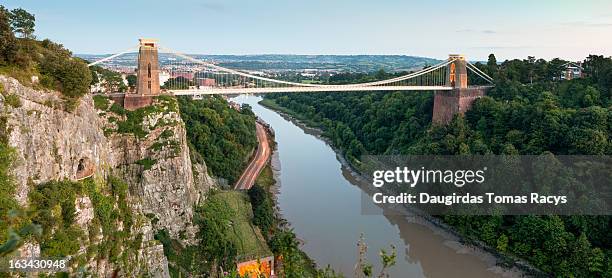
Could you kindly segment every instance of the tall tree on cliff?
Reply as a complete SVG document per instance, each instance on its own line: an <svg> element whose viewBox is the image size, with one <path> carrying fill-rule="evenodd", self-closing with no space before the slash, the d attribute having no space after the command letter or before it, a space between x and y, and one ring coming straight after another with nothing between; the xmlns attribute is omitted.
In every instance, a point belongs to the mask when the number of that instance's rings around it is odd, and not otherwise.
<svg viewBox="0 0 612 278"><path fill-rule="evenodd" d="M498 64L496 58L494 54L490 54L488 57L487 66L488 74L495 78L497 77L498 69Z"/></svg>
<svg viewBox="0 0 612 278"><path fill-rule="evenodd" d="M9 15L9 11L0 5L0 64L11 62L17 51L16 43L15 38L10 26Z"/></svg>
<svg viewBox="0 0 612 278"><path fill-rule="evenodd" d="M19 8L12 10L10 14L11 25L14 32L21 34L23 38L33 38L34 29L35 25L35 15L28 13L26 10Z"/></svg>

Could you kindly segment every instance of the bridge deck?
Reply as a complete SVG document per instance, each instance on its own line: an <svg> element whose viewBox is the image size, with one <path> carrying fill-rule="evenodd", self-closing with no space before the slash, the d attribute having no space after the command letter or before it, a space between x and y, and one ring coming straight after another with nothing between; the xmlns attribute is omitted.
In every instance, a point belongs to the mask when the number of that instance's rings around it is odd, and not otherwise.
<svg viewBox="0 0 612 278"><path fill-rule="evenodd" d="M169 92L175 95L217 95L228 94L232 95L237 94L253 94L276 93L288 93L311 92L348 92L371 91L427 91L452 90L452 87L442 86L352 86L348 85L346 86L337 85L333 86L307 87L281 87L259 88L209 88L180 90L169 90Z"/></svg>

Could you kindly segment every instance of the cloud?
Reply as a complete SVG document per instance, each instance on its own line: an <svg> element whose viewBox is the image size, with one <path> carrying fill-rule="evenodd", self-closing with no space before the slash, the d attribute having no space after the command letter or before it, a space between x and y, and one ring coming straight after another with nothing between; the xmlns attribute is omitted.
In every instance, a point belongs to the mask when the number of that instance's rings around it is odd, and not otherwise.
<svg viewBox="0 0 612 278"><path fill-rule="evenodd" d="M527 49L536 48L532 46L476 46L474 47L468 47L471 49L510 49Z"/></svg>
<svg viewBox="0 0 612 278"><path fill-rule="evenodd" d="M598 22L580 21L571 21L567 22L562 22L561 24L565 26L569 26L586 27L611 27L612 25L612 23L608 22Z"/></svg>
<svg viewBox="0 0 612 278"><path fill-rule="evenodd" d="M459 29L461 30L456 30L457 33L473 33L490 34L496 34L497 32L493 30L485 29L485 30L467 29Z"/></svg>
<svg viewBox="0 0 612 278"><path fill-rule="evenodd" d="M201 7L207 10L218 12L223 12L227 10L227 6L221 3L217 2L205 2L203 3L199 3L200 7Z"/></svg>

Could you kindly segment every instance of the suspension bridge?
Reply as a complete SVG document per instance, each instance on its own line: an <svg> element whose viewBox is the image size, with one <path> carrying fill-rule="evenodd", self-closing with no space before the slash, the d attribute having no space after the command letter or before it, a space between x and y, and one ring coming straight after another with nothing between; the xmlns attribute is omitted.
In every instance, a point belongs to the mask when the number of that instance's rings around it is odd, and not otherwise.
<svg viewBox="0 0 612 278"><path fill-rule="evenodd" d="M200 59L160 46L156 40L141 38L138 46L93 62L89 66L99 65L104 67L123 56L137 52L136 68L137 82L135 91L125 93L118 98L128 110L150 105L151 97L160 94L169 94L177 96L191 96L196 99L201 98L206 95L226 95L280 93L341 92L398 91L435 91L433 122L445 123L451 120L454 114L465 112L471 105L474 99L483 96L487 88L492 87L493 79L466 60L465 56L450 54L449 58L437 64L404 75L383 80L353 84L336 85L303 83L282 80L278 73L272 72L251 71L232 69L218 65L215 61ZM468 70L473 77L480 78L486 85L468 86Z"/></svg>

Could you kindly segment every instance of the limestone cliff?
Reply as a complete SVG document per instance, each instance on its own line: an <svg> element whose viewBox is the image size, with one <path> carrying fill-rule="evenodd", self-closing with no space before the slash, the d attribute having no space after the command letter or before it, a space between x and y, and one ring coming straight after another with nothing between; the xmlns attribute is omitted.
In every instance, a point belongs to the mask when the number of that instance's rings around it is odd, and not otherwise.
<svg viewBox="0 0 612 278"><path fill-rule="evenodd" d="M0 84L3 88L0 97L0 117L4 117L9 145L16 149L17 158L13 168L17 186L15 199L25 208L32 206L30 202L31 193L37 185L57 181L69 181L87 188L75 200L75 224L85 235L77 239L81 247L74 257L76 262L87 271L105 277L114 275L127 276L139 276L147 274L157 277L167 277L169 273L162 245L152 238L157 228L166 228L174 238L192 243L195 229L191 224L194 207L214 183L207 173L205 164L192 165L183 122L177 110L176 100L168 97L156 99L154 106L133 112L127 112L107 99L97 97L95 105L91 96L84 96L73 111L68 112L60 94L56 92L32 89L21 85L14 79L0 75ZM121 260L114 260L100 254L103 242L117 238L111 237L108 226L128 233L119 249L112 252L121 254ZM100 224L100 200L110 200L114 213L127 216L111 220L112 226ZM116 185L105 185L105 181L115 178L125 181L129 192L126 197L116 192ZM41 252L40 244L32 240L21 248L21 252L37 254Z"/></svg>

